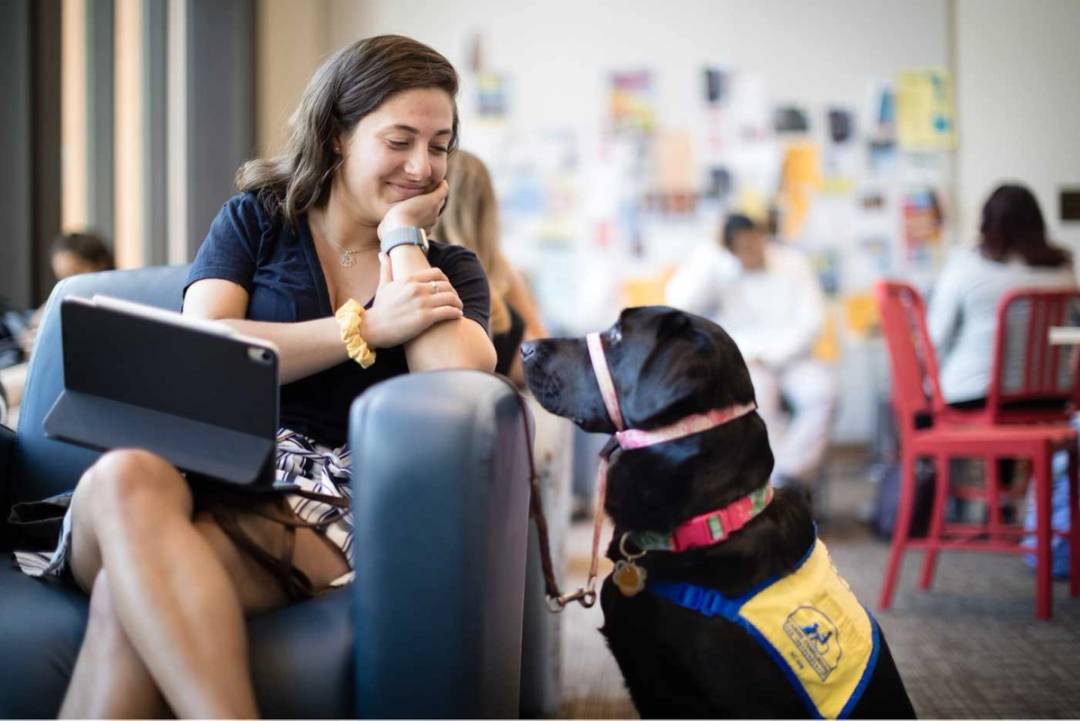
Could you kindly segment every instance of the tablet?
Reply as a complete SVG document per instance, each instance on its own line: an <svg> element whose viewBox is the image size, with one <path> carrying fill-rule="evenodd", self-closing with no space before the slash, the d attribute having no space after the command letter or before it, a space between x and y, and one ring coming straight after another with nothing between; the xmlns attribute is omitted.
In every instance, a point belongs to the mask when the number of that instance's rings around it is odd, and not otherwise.
<svg viewBox="0 0 1080 721"><path fill-rule="evenodd" d="M63 299L60 312L63 354L64 388L43 422L46 435L96 449L143 448L162 456L190 476L224 482L254 490L265 490L273 484L276 435L278 424L278 355L273 343L240 335L222 323L185 317L175 312L100 295L90 299L71 297Z"/></svg>

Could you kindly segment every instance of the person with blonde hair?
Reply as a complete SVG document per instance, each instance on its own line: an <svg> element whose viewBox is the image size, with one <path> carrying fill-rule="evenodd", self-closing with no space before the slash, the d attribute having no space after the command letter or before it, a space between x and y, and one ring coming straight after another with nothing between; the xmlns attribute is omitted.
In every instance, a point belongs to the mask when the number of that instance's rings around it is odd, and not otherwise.
<svg viewBox="0 0 1080 721"><path fill-rule="evenodd" d="M497 200L488 168L476 155L460 149L450 161L447 178L453 189L432 236L450 244L466 247L476 253L487 274L491 291L491 330L497 355L496 372L506 375L520 387L526 385L518 351L522 342L547 336L547 331L540 317L536 303L525 281L506 259L500 248Z"/></svg>

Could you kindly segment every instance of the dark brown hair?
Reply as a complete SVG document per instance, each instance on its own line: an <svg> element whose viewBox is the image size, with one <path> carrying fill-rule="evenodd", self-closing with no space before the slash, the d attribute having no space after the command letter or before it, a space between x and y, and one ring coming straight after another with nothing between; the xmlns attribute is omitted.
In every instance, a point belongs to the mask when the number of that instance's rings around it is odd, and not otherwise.
<svg viewBox="0 0 1080 721"><path fill-rule="evenodd" d="M60 252L68 252L91 264L100 270L115 270L115 262L112 254L102 237L92 232L77 232L63 234L57 237L51 246L50 255L54 255Z"/></svg>
<svg viewBox="0 0 1080 721"><path fill-rule="evenodd" d="M1067 250L1050 244L1046 236L1045 222L1037 201L1029 189L1020 185L1006 184L1000 186L993 191L983 207L980 229L981 237L979 248L984 256L994 261L1006 262L1013 253L1019 255L1027 265L1039 267L1057 267L1071 262L1071 257Z"/></svg>
<svg viewBox="0 0 1080 721"><path fill-rule="evenodd" d="M272 216L280 215L295 227L300 215L327 202L333 174L341 164L341 156L335 153L335 140L349 134L359 121L392 96L410 89L438 88L448 93L453 107L452 134L448 149L455 150L458 139L458 114L455 98L458 88L458 75L445 57L426 45L402 36L382 35L361 40L337 52L315 72L289 122L288 137L284 151L276 157L252 160L244 164L237 173L236 183L239 192L256 192L261 203Z"/></svg>

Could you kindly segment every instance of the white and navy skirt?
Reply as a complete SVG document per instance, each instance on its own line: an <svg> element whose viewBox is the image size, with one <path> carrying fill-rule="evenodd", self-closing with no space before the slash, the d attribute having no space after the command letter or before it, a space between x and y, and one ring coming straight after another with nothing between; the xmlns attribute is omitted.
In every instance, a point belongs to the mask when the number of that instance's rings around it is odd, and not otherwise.
<svg viewBox="0 0 1080 721"><path fill-rule="evenodd" d="M326 447L299 433L282 428L277 435L275 492L279 494L288 518L279 518L286 526L311 528L323 534L335 546L339 548L349 563L350 571L332 582L330 586L342 586L352 581L354 574L352 569L353 521L351 509L350 456L347 444L337 448ZM58 542L54 550L38 551L16 551L14 555L17 564L26 575L42 577L70 577L69 559L71 543L70 491L41 503L63 511ZM212 507L219 522L228 518L220 515L221 505L240 507L252 497L238 491L210 491L208 499L196 494L196 507ZM242 546L243 539L236 537L224 523L224 530Z"/></svg>

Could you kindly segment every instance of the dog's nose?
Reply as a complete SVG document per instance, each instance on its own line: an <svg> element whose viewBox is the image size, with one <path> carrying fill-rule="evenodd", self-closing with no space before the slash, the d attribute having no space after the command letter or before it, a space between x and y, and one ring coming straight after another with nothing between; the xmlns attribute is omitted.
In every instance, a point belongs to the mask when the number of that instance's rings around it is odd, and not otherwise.
<svg viewBox="0 0 1080 721"><path fill-rule="evenodd" d="M527 361L536 353L537 345L534 341L527 341L521 344L520 354L523 362Z"/></svg>

